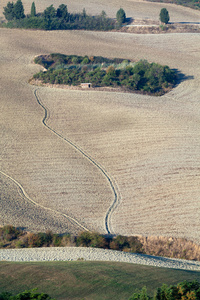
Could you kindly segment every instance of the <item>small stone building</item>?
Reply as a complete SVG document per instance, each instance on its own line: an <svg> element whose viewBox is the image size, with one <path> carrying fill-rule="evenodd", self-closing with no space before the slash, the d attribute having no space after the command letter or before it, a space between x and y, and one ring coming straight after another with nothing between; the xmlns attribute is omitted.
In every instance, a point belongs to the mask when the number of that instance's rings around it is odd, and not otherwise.
<svg viewBox="0 0 200 300"><path fill-rule="evenodd" d="M87 88L91 88L92 84L90 83L81 83L81 87L87 89Z"/></svg>

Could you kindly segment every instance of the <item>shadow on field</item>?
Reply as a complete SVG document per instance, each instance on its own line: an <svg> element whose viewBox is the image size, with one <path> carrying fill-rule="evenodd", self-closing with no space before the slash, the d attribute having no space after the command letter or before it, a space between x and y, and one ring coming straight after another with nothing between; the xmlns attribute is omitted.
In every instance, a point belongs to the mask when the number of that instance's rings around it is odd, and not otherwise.
<svg viewBox="0 0 200 300"><path fill-rule="evenodd" d="M177 75L177 80L176 85L180 84L182 82L187 80L191 80L195 78L194 77L193 75L186 75L182 73L177 69L173 69L173 71L175 71Z"/></svg>

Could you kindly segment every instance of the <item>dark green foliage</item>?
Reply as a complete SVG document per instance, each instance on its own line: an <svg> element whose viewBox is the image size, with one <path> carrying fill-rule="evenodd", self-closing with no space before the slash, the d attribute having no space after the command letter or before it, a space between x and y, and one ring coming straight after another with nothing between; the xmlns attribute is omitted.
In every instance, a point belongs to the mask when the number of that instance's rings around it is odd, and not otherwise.
<svg viewBox="0 0 200 300"><path fill-rule="evenodd" d="M14 19L15 15L14 10L14 3L12 2L8 2L6 7L4 7L4 11L3 13L6 19L7 20L9 21Z"/></svg>
<svg viewBox="0 0 200 300"><path fill-rule="evenodd" d="M7 300L11 299L12 294L7 292L4 292L0 294L0 300Z"/></svg>
<svg viewBox="0 0 200 300"><path fill-rule="evenodd" d="M86 232L83 232L77 236L76 243L77 246L87 247L91 247L104 248L106 247L106 240L103 236L99 234L94 232L94 233L88 231L84 231Z"/></svg>
<svg viewBox="0 0 200 300"><path fill-rule="evenodd" d="M68 19L69 14L68 13L67 5L63 4L62 4L58 7L57 12L57 17L62 19L63 21L67 21Z"/></svg>
<svg viewBox="0 0 200 300"><path fill-rule="evenodd" d="M34 78L40 80L44 83L51 83L71 85L80 85L80 83L91 82L93 87L104 87L102 86L119 87L131 91L142 91L143 93L160 95L169 90L176 82L176 74L168 66L164 66L154 63L149 63L145 60L141 60L133 66L129 64L129 60L124 64L125 68L119 68L114 66L122 63L123 59L117 59L111 60L100 57L95 57L67 56L60 54L52 54L47 57L40 56L34 62L42 64L45 68L49 68L47 72L41 72L34 75Z"/></svg>
<svg viewBox="0 0 200 300"><path fill-rule="evenodd" d="M143 287L141 291L142 292L138 292L134 293L132 297L128 299L131 300L146 300L153 299L147 295L147 291L146 287Z"/></svg>
<svg viewBox="0 0 200 300"><path fill-rule="evenodd" d="M35 17L36 15L36 9L35 4L36 3L32 2L31 11L31 17Z"/></svg>
<svg viewBox="0 0 200 300"><path fill-rule="evenodd" d="M19 20L25 18L24 9L23 5L21 0L17 0L17 1L14 6L14 9L15 19Z"/></svg>
<svg viewBox="0 0 200 300"><path fill-rule="evenodd" d="M170 19L169 14L166 8L162 8L160 12L160 21L163 23L168 24L169 20Z"/></svg>
<svg viewBox="0 0 200 300"><path fill-rule="evenodd" d="M134 293L132 297L129 298L129 300L148 300L146 299L163 300L186 299L195 300L200 299L200 285L196 280L191 282L185 281L184 281L173 286L173 285L169 286L165 284L163 284L161 288L158 288L156 292L154 297L152 297L148 296L146 288L142 288L141 292Z"/></svg>
<svg viewBox="0 0 200 300"><path fill-rule="evenodd" d="M110 249L119 250L128 252L139 253L143 253L142 245L138 239L137 237L129 237L118 235L120 236L117 236L110 241L109 246Z"/></svg>
<svg viewBox="0 0 200 300"><path fill-rule="evenodd" d="M6 292L1 294L0 295L0 300L31 300L29 299L38 300L48 300L52 299L53 300L48 294L42 293L37 293L33 291L25 291L23 292L18 294L14 296L12 296L12 294Z"/></svg>
<svg viewBox="0 0 200 300"><path fill-rule="evenodd" d="M45 9L43 15L46 21L47 20L51 20L56 17L56 9L52 6L54 5L51 5Z"/></svg>
<svg viewBox="0 0 200 300"><path fill-rule="evenodd" d="M117 11L116 18L117 18L117 22L120 24L125 23L126 19L126 15L124 10L121 8Z"/></svg>
<svg viewBox="0 0 200 300"><path fill-rule="evenodd" d="M85 17L86 19L87 15L85 8L83 8L83 10L82 15L84 19Z"/></svg>
<svg viewBox="0 0 200 300"><path fill-rule="evenodd" d="M11 28L36 28L46 30L78 30L82 29L87 30L103 30L101 31L111 30L115 28L115 21L109 18L107 18L105 12L103 12L98 16L93 16L87 15L85 10L83 10L83 13L76 14L71 14L68 12L67 5L61 4L56 10L53 5L53 4L45 9L43 13L36 15L35 5L33 1L31 9L31 14L25 17L24 12L23 6L21 0L17 0L16 4L8 2L7 7L4 7L4 14L6 18L9 22L4 26Z"/></svg>

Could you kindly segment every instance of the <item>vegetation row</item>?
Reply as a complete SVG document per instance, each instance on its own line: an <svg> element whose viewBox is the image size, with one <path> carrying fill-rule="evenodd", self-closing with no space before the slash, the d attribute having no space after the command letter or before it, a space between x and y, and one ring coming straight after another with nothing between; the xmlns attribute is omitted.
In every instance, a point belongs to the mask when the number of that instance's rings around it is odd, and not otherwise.
<svg viewBox="0 0 200 300"><path fill-rule="evenodd" d="M176 284L178 285L173 285L169 286L165 284L163 284L161 288L158 288L154 295L154 297L149 296L145 287L139 292L132 294L134 295L128 299L131 300L180 300L190 300L196 300L200 299L200 285L197 281L187 282L189 281L185 281L183 282Z"/></svg>
<svg viewBox="0 0 200 300"><path fill-rule="evenodd" d="M168 286L167 284L164 284L156 290L153 297L152 297L148 295L146 287L143 287L142 290L135 293L128 299L131 300L185 300L199 300L200 298L200 286L199 282L195 280L190 282L186 281L181 282L176 285L172 285ZM25 291L14 296L13 297L11 293L5 292L1 293L0 296L0 300L28 300L32 299L37 300L48 300L52 299L53 300L48 294L41 293L37 293L33 291Z"/></svg>
<svg viewBox="0 0 200 300"><path fill-rule="evenodd" d="M116 250L135 253L141 253L151 255L171 257L198 260L200 260L200 246L190 241L184 239L157 237L150 237L132 236L128 237L119 235L112 237L105 236L95 232L84 231L76 236L74 236L68 233L64 234L56 234L49 231L45 233L35 233L23 231L22 229L14 227L11 225L7 225L0 228L0 248L23 248L46 247L63 247L67 246L82 247L92 247Z"/></svg>
<svg viewBox="0 0 200 300"><path fill-rule="evenodd" d="M69 13L68 10L67 5L61 4L56 10L53 5L53 4L45 9L42 13L36 13L36 7L34 1L31 7L30 14L26 15L24 13L24 9L23 4L21 0L17 0L17 3L12 2L8 2L6 7L4 7L4 16L8 22L3 24L5 27L12 28L24 28L28 29L31 28L35 29L52 30L78 30L82 29L87 30L97 30L106 31L121 27L122 23L126 22L126 14L122 8L119 9L116 14L117 22L112 19L107 17L105 11L102 11L100 15L94 16L88 15L85 9L83 9L82 13Z"/></svg>
<svg viewBox="0 0 200 300"><path fill-rule="evenodd" d="M33 76L34 79L39 80L43 83L72 85L73 86L78 86L82 83L91 83L93 87L117 87L129 91L138 91L150 94L161 95L170 90L176 82L177 77L175 71L171 70L168 66L163 66L156 63L150 63L145 60L142 60L136 63L130 62L130 60L114 59L113 60L101 57L92 56L92 57L85 56L85 57L73 55L52 54L48 56L40 56L35 59L35 63L43 65L47 70L46 72L39 72Z"/></svg>

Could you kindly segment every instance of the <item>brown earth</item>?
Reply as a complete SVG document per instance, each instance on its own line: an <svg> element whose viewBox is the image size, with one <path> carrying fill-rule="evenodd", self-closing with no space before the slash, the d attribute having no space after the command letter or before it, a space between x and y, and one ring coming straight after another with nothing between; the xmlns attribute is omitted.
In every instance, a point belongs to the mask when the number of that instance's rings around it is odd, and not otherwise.
<svg viewBox="0 0 200 300"><path fill-rule="evenodd" d="M181 237L199 241L199 198L200 194L199 183L200 158L199 147L200 138L199 134L200 40L200 34L191 34L140 35L115 32L105 33L101 32L67 31L52 32L0 29L0 63L1 69L0 84L1 88L0 115L0 170L10 176L22 186L30 199L40 204L35 211L35 205L29 214L30 200L16 194L20 187L1 173L1 205L5 212L0 214L0 225L11 223L16 226L22 226L32 230L47 228L58 232L65 231L76 232L81 230L80 226L70 225L69 219L54 215L57 211L75 218L79 223L90 229L106 232L105 217L111 204L116 200L116 206L108 215L109 230L113 233L131 235L139 234L146 235L157 235ZM52 53L55 52L82 55L96 55L126 58L135 60L144 59L168 65L181 71L186 78L171 92L161 97L153 97L134 94L93 91L64 90L55 88L35 87L28 84L28 79L40 68L31 63L35 55ZM159 4L129 1L122 4L125 8L130 6L138 17L149 7L148 13L153 20L153 8L157 9ZM196 21L200 13L193 10L175 6L174 21L179 21L185 18L189 21ZM43 125L44 109L38 104L34 92L37 89L36 94L48 111L48 118L46 122L56 133L51 131ZM105 8L110 7L113 13L120 2L110 1ZM92 9L100 8L101 2L97 5L93 4ZM110 180L118 197L116 199ZM44 207L52 208L51 212L44 209ZM26 210L18 209L19 205Z"/></svg>

